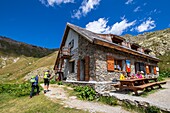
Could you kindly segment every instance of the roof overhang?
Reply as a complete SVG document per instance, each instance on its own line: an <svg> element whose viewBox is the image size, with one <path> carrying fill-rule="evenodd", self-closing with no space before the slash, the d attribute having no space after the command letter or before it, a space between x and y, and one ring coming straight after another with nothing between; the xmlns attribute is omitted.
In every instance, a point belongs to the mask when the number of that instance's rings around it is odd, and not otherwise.
<svg viewBox="0 0 170 113"><path fill-rule="evenodd" d="M160 60L158 58L154 57L152 57L143 53L130 49L126 47L121 46L117 44L107 42L96 39L94 39L94 44L95 44L107 47L113 49L114 49L128 53L133 55L138 56L145 58L146 58L159 62Z"/></svg>

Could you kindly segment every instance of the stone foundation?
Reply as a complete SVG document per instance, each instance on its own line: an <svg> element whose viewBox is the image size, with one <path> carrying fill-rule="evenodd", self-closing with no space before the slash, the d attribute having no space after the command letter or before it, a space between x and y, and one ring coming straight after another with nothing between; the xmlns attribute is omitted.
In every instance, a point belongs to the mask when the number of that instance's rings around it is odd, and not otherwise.
<svg viewBox="0 0 170 113"><path fill-rule="evenodd" d="M88 82L84 81L80 81L70 80L68 81L64 81L65 84L71 84L75 86L89 86L93 88L97 93L101 93L105 91L108 91L112 89L111 84L114 84L111 82L102 82L90 81Z"/></svg>

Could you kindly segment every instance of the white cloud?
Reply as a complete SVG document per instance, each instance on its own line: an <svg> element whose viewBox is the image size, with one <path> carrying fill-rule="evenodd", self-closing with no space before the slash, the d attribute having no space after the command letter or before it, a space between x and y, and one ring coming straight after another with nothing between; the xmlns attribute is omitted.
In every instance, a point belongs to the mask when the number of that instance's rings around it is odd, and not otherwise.
<svg viewBox="0 0 170 113"><path fill-rule="evenodd" d="M134 11L135 12L141 11L141 7L139 6L135 8Z"/></svg>
<svg viewBox="0 0 170 113"><path fill-rule="evenodd" d="M101 0L83 0L83 1L81 5L78 10L74 10L73 12L74 14L73 13L72 18L77 18L78 19L82 16L86 16L88 12L90 12L93 8L94 10L95 6L99 5Z"/></svg>
<svg viewBox="0 0 170 113"><path fill-rule="evenodd" d="M153 18L150 17L149 18L137 27L135 28L138 32L142 32L150 30L156 27L155 21L151 19Z"/></svg>
<svg viewBox="0 0 170 113"><path fill-rule="evenodd" d="M135 20L131 22L127 23L129 22L125 19L120 22L116 22L111 28L110 32L114 34L120 35L129 27L135 24L136 21Z"/></svg>
<svg viewBox="0 0 170 113"><path fill-rule="evenodd" d="M40 2L46 6L54 6L55 4L59 5L63 3L65 4L68 3L74 3L74 0L39 0Z"/></svg>
<svg viewBox="0 0 170 113"><path fill-rule="evenodd" d="M120 22L116 22L116 23L110 26L107 26L108 20L104 18L99 18L98 21L89 22L86 26L86 29L92 31L96 33L111 33L113 34L120 35L128 28L134 25L136 21L129 22L125 19L124 19Z"/></svg>
<svg viewBox="0 0 170 113"><path fill-rule="evenodd" d="M99 18L98 21L89 22L86 26L86 29L92 31L96 33L103 33L107 32L110 28L111 27L107 26L108 20L107 20L104 18Z"/></svg>
<svg viewBox="0 0 170 113"><path fill-rule="evenodd" d="M126 0L128 1L124 3L127 4L127 5L132 3L134 1L132 0Z"/></svg>

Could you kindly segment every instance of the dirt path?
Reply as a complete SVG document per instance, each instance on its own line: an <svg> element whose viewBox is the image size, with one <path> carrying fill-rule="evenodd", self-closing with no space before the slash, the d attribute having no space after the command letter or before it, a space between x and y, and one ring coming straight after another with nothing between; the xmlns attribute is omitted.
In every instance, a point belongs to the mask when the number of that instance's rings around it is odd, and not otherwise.
<svg viewBox="0 0 170 113"><path fill-rule="evenodd" d="M130 113L130 112L123 109L122 107L118 106L113 107L113 106L106 105L99 103L95 102L83 101L78 99L74 96L68 96L67 92L64 90L64 86L66 88L65 86L53 84L54 85L50 85L50 91L45 94L48 97L53 100L55 100L56 99L62 101L59 103L64 105L63 106L71 108L81 109L87 111L91 112L92 113L98 112L103 113Z"/></svg>

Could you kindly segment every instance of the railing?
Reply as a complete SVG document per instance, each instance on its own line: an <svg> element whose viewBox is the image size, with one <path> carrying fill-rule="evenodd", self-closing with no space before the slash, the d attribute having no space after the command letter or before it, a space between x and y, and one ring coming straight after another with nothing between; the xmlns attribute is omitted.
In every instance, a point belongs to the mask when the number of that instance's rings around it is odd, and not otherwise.
<svg viewBox="0 0 170 113"><path fill-rule="evenodd" d="M137 51L144 53L144 49L142 48L138 48Z"/></svg>
<svg viewBox="0 0 170 113"><path fill-rule="evenodd" d="M131 44L128 42L122 42L121 45L127 47L131 49Z"/></svg>
<svg viewBox="0 0 170 113"><path fill-rule="evenodd" d="M61 57L66 57L64 58L70 57L70 48L68 47L63 47L61 51Z"/></svg>

